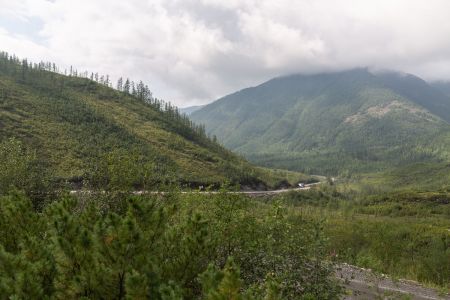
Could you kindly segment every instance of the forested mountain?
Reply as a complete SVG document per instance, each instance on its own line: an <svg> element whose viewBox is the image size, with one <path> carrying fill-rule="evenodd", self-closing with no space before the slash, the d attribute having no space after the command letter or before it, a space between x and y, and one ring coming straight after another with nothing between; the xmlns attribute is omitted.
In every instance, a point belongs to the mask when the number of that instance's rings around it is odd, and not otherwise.
<svg viewBox="0 0 450 300"><path fill-rule="evenodd" d="M207 137L204 126L197 126L170 104L154 98L146 85L119 78L117 89L112 89L109 77L70 70L67 76L60 74L56 66L48 63L31 64L2 53L0 61L0 298L15 299L304 299L337 299L350 293L335 276L339 263L350 263L400 278L404 277L440 287L444 294L450 278L449 255L448 165L440 164L429 171L424 168L398 169L397 181L387 180L390 185L408 185L431 174L442 177L440 191L428 193L376 193L378 186L368 185L375 181L385 183L385 177L373 177L337 185L331 180L307 190L276 194L271 198L253 199L243 194L227 192L226 185L220 193L179 193L173 185L183 183L193 185L229 182L258 185L299 174L255 168ZM292 153L314 159L318 167L344 165L348 161L376 165L375 154L383 159L380 166L393 162L396 155L400 161L444 159L449 139L447 121L430 112L446 101L439 95L433 103L419 104L384 86L382 78L359 70L336 75L324 75L307 80L299 76L274 80L266 91L263 86L240 92L250 100L221 108L223 103L213 104L216 115L241 117L240 123L260 134L275 129L273 136L279 143L264 143L251 137L249 141L271 150L283 149L281 137L289 137L287 130L292 130L294 137L308 134L309 141L300 141ZM67 193L47 189L45 177L56 182L88 183L90 189L101 188L103 192ZM274 124L259 129L253 112L261 113ZM166 193L129 193L137 188L151 189L156 187L169 188ZM288 100L274 104L266 94ZM279 156L289 162L300 162L288 156ZM415 144L409 134L418 134ZM299 149L320 149L323 153L305 150ZM336 152L345 160L338 163ZM298 96L291 96L292 87ZM366 145L381 145L378 149Z"/></svg>
<svg viewBox="0 0 450 300"><path fill-rule="evenodd" d="M419 78L412 75L391 72L385 73L373 73L366 69L355 69L342 72L312 75L297 75L275 78L256 87L245 89L222 98L193 113L190 117L197 122L205 124L208 132L216 136L229 148L243 154L252 161L263 165L324 174L344 174L348 172L375 171L416 162L448 160L448 152L450 124L450 98L440 91Z"/></svg>
<svg viewBox="0 0 450 300"><path fill-rule="evenodd" d="M161 183L175 182L189 185L216 184L226 181L251 185L262 183L261 177L272 179L266 172L256 168L207 137L203 126L197 126L170 104L153 97L148 87L141 82L136 84L128 79L119 79L117 89L113 89L109 77L91 73L79 73L72 68L68 71L61 72L54 64L44 63L34 64L1 52L0 59L0 143L15 139L36 155L36 160L43 170L47 170L49 178L56 182L70 182L80 184L87 181L96 186L105 186L115 180L132 182L136 187L146 187ZM117 168L123 169L121 178L111 178L110 174Z"/></svg>
<svg viewBox="0 0 450 300"><path fill-rule="evenodd" d="M419 105L435 115L450 123L450 98L441 90L433 87L422 79L414 75L395 72L383 72L385 73L376 74L378 79L381 81L384 86L388 88L409 100Z"/></svg>

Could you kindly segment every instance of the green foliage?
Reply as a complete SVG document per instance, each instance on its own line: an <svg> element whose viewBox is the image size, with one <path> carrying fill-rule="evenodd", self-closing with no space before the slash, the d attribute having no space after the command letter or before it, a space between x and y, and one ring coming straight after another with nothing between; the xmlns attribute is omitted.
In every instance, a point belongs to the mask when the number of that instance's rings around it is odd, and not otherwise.
<svg viewBox="0 0 450 300"><path fill-rule="evenodd" d="M334 219L330 225L329 233L332 238L331 244L341 260L364 267L395 276L406 277L423 282L444 286L448 284L450 277L450 236L445 229L440 229L438 224L431 225L430 222L415 220L390 219L366 220L359 218L352 221L344 219Z"/></svg>
<svg viewBox="0 0 450 300"><path fill-rule="evenodd" d="M335 299L340 291L332 276L332 267L322 262L324 257L324 240L317 224L303 220L291 219L278 204L265 204L234 194L219 194L214 196L170 194L163 196L121 196L125 206L116 207L107 202L116 200L108 193L81 199L64 196L46 206L42 212L36 212L27 196L18 192L0 198L0 295L9 298L23 298L150 299L294 299L310 293L318 299Z"/></svg>
<svg viewBox="0 0 450 300"><path fill-rule="evenodd" d="M35 152L25 148L19 140L12 138L1 143L0 144L0 195L4 195L13 189L24 190L33 200L35 205L41 205L45 198L45 194L48 189L49 184L46 172L44 168L37 159Z"/></svg>
<svg viewBox="0 0 450 300"><path fill-rule="evenodd" d="M251 161L263 166L300 171L310 174L336 175L378 171L419 162L434 162L449 161L450 99L415 76L403 76L396 74L371 74L367 69L357 69L338 73L311 75L295 75L273 79L256 87L243 90L225 97L194 112L191 116L194 120L205 124L209 133L218 137L227 147L243 155Z"/></svg>
<svg viewBox="0 0 450 300"><path fill-rule="evenodd" d="M450 226L448 205L450 196L447 192L396 192L377 194L356 193L347 191L343 192L344 188L333 186L324 186L317 190L299 193L285 194L283 202L292 206L292 210L302 216L308 216L312 219L328 218L325 224L325 234L329 239L327 250L333 260L345 262L367 268L393 276L411 279L447 288L450 280Z"/></svg>
<svg viewBox="0 0 450 300"><path fill-rule="evenodd" d="M32 165L35 159L35 154L29 152L24 149L20 141L13 139L11 139L0 144L0 191L7 192L9 189L14 187L20 189L30 186L31 180L29 177Z"/></svg>
<svg viewBox="0 0 450 300"><path fill-rule="evenodd" d="M52 182L62 186L69 184L72 188L80 188L84 182L94 187L124 189L136 188L155 189L170 182L191 187L202 185L218 185L227 180L236 183L266 186L260 178L265 177L269 181L274 181L269 173L255 168L214 141L208 138L203 125L196 125L186 116L179 113L177 107L153 97L147 86L142 83L134 84L128 80L129 89L113 90L107 76L92 75L90 79L87 73L78 72L71 68L68 76L63 75L54 64L46 63L35 64L0 51L0 142L5 142L11 138L21 141L23 149L33 149L21 155L36 161L48 171ZM2 168L3 172L24 172L26 160L14 166L15 170ZM30 185L22 181L20 188ZM9 174L4 174L2 178L12 178ZM125 177L115 176L122 171Z"/></svg>
<svg viewBox="0 0 450 300"><path fill-rule="evenodd" d="M121 150L115 150L103 155L98 159L93 160L88 168L85 176L88 186L96 188L103 188L109 190L127 191L131 190L140 189L148 190L152 189L156 189L160 186L166 185L176 181L175 171L177 167L170 161L158 160L160 161L153 161L135 151L130 151Z"/></svg>
<svg viewBox="0 0 450 300"><path fill-rule="evenodd" d="M323 261L325 256L324 247L326 240L319 232L321 227L304 219L295 217L278 202L263 204L251 201L235 194L222 193L216 197L214 206L205 207L200 203L198 209L204 210L211 222L210 226L220 239L213 239L217 252L215 260L217 265L221 266L225 265L228 257L232 256L240 268L240 273L245 285L252 286L250 294L262 298L268 288L274 294L279 293L274 291L275 283L283 299L296 299L301 295L310 293L318 299L330 299L340 291L332 283L332 268ZM268 275L272 282L263 282Z"/></svg>
<svg viewBox="0 0 450 300"><path fill-rule="evenodd" d="M203 273L200 279L202 283L203 289L203 296L205 300L241 300L245 298L241 295L241 291L242 281L241 283L239 268L230 257L225 265L225 266L223 271L219 271L211 266Z"/></svg>
<svg viewBox="0 0 450 300"><path fill-rule="evenodd" d="M407 192L412 191L420 193L426 192L445 191L450 191L450 164L446 163L421 163L417 164L413 164L398 168L382 172L361 174L351 176L345 181L351 189L367 194L381 194L391 192Z"/></svg>

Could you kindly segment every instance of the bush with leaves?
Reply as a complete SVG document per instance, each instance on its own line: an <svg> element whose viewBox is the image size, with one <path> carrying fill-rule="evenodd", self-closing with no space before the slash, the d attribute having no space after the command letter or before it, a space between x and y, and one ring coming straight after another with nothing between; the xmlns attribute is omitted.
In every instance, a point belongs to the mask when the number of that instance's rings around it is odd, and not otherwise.
<svg viewBox="0 0 450 300"><path fill-rule="evenodd" d="M46 174L45 170L36 157L36 152L26 148L21 141L11 138L0 143L0 195L9 193L7 192L13 188L25 191L28 196L33 196L33 198L37 198L40 194L44 194L47 190Z"/></svg>
<svg viewBox="0 0 450 300"><path fill-rule="evenodd" d="M318 238L317 243L323 243L317 232L307 233L309 229L303 222L294 222L285 215L280 207L268 205L235 195L226 193L214 196L171 194L167 195L123 196L124 205L118 209L110 208L108 194L100 197L94 195L85 201L69 196L64 196L48 205L40 212L36 211L25 194L14 192L0 198L0 295L9 298L38 299L42 298L131 299L249 299L297 299L311 293L318 299L331 299L339 295L334 283L329 277L331 269L321 262L323 257L318 246L305 242Z"/></svg>

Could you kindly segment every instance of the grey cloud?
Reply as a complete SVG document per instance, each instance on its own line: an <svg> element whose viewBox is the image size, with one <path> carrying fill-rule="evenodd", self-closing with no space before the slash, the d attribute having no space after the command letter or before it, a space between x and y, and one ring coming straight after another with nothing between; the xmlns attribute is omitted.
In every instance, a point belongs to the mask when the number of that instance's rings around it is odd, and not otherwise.
<svg viewBox="0 0 450 300"><path fill-rule="evenodd" d="M345 69L363 66L396 69L432 79L450 80L450 2L443 0L378 0L339 0L335 1L321 0L259 0L157 0L145 1L137 0L121 1L99 0L58 0L51 2L44 0L26 0L8 1L0 0L9 17L25 18L39 18L44 26L39 34L45 46L35 43L32 38L20 37L9 29L0 31L0 43L6 50L33 58L53 60L59 63L110 74L114 78L123 75L148 81L155 94L181 105L202 104L225 94L276 76L293 73L310 73Z"/></svg>

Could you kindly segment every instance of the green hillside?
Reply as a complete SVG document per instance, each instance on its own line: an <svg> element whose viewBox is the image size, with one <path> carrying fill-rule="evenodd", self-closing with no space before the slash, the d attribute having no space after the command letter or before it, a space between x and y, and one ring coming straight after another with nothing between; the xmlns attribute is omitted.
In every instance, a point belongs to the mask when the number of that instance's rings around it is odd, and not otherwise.
<svg viewBox="0 0 450 300"><path fill-rule="evenodd" d="M111 88L108 77L102 76L99 82L86 78L82 78L72 69L69 76L58 74L56 66L48 63L33 64L2 53L0 60L0 142L8 142L12 137L22 142L26 148L36 152L38 162L50 173L49 177L56 182L69 182L80 185L82 181L89 180L91 184L104 185L113 180L107 176L110 168L123 168L123 178L130 179L137 188L151 184L174 182L195 186L207 184L219 184L227 181L244 185L264 187L261 178L276 184L284 178L254 167L207 137L202 126L195 125L171 105L152 97L148 88L141 83L136 85L130 83L119 91ZM92 78L98 78L97 74L91 74Z"/></svg>
<svg viewBox="0 0 450 300"><path fill-rule="evenodd" d="M438 116L444 120L450 123L450 99L443 90L434 87L418 77L409 74L390 72L384 72L386 73L377 74L377 78L381 81L384 86L390 89L424 108L433 114Z"/></svg>
<svg viewBox="0 0 450 300"><path fill-rule="evenodd" d="M394 166L401 166L416 162L439 162L448 159L447 134L450 130L450 98L415 76L395 73L374 74L365 69L357 69L343 72L313 75L295 75L273 79L256 87L245 89L220 99L195 112L191 116L196 122L205 124L209 133L215 135L229 148L242 154L252 161L267 166L307 172L313 174L344 175L348 173L381 171Z"/></svg>

